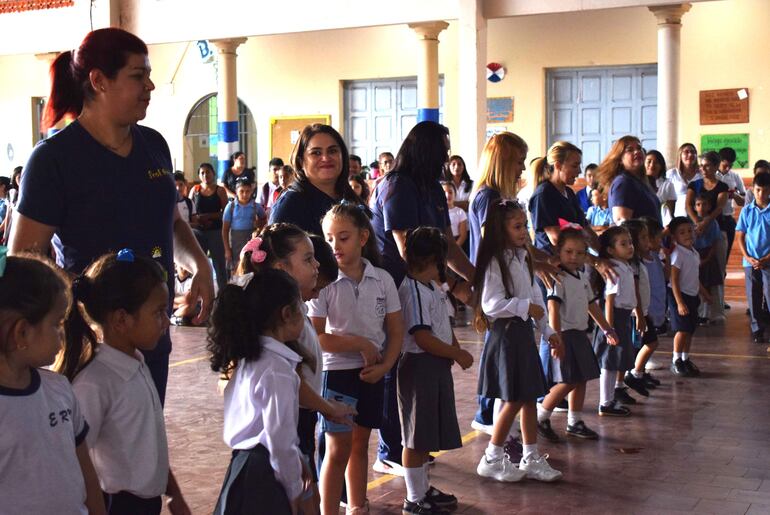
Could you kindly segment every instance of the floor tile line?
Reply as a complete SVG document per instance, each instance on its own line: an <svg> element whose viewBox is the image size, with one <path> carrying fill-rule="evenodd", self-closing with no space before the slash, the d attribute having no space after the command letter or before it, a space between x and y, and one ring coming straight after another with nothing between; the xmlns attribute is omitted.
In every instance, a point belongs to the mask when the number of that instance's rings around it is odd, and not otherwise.
<svg viewBox="0 0 770 515"><path fill-rule="evenodd" d="M196 357L176 362L169 364L169 368L171 368L188 364L197 362L202 361L208 358L208 355L202 355Z"/></svg>

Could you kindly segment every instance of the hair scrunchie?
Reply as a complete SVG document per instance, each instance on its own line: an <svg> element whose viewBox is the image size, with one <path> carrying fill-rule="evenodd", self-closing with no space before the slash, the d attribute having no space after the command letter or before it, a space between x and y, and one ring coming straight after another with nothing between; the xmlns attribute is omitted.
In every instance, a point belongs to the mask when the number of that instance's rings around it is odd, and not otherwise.
<svg viewBox="0 0 770 515"><path fill-rule="evenodd" d="M82 302L86 302L90 295L91 289L91 282L89 278L84 275L80 275L72 281L72 291L74 300Z"/></svg>

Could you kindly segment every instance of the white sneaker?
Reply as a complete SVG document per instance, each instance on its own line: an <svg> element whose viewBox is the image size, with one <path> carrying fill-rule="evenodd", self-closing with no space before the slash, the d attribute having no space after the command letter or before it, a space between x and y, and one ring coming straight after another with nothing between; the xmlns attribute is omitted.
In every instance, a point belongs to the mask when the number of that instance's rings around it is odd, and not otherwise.
<svg viewBox="0 0 770 515"><path fill-rule="evenodd" d="M487 459L486 454L483 454L477 468L477 472L480 476L494 479L503 482L517 482L522 480L527 474L518 468L511 462L507 456L503 456L501 459L489 462Z"/></svg>
<svg viewBox="0 0 770 515"><path fill-rule="evenodd" d="M383 460L377 459L373 465L373 470L380 473L393 475L395 476L404 477L405 473L402 465L389 460Z"/></svg>
<svg viewBox="0 0 770 515"><path fill-rule="evenodd" d="M486 425L479 422L474 419L471 423L471 427L476 430L491 436L493 431L493 425Z"/></svg>
<svg viewBox="0 0 770 515"><path fill-rule="evenodd" d="M548 464L547 459L548 455L546 454L536 458L532 457L528 460L522 458L519 464L519 469L525 472L527 478L545 482L552 482L562 478L562 473L554 469Z"/></svg>
<svg viewBox="0 0 770 515"><path fill-rule="evenodd" d="M657 370L667 368L669 367L652 360L650 360L646 363L645 368L645 370Z"/></svg>

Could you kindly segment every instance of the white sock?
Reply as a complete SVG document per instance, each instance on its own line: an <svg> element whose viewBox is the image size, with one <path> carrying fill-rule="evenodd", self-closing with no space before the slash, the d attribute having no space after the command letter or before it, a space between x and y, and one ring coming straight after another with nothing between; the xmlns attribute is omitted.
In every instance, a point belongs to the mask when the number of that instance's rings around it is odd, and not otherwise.
<svg viewBox="0 0 770 515"><path fill-rule="evenodd" d="M636 378L642 378L644 374L644 371L642 370L638 371L635 369L631 371L632 375Z"/></svg>
<svg viewBox="0 0 770 515"><path fill-rule="evenodd" d="M687 352L682 352L681 355L683 361L688 361L689 357L689 353Z"/></svg>
<svg viewBox="0 0 770 515"><path fill-rule="evenodd" d="M424 480L424 471L423 467L408 468L404 466L404 474L407 492L407 500L411 502L417 502L423 499L427 490L427 488L423 490L422 487Z"/></svg>
<svg viewBox="0 0 770 515"><path fill-rule="evenodd" d="M615 376L616 372L603 369L601 369L600 376L600 405L605 406L609 405L614 399L614 390Z"/></svg>
<svg viewBox="0 0 770 515"><path fill-rule="evenodd" d="M574 426L576 424L581 420L580 412L578 411L568 410L568 425Z"/></svg>
<svg viewBox="0 0 770 515"><path fill-rule="evenodd" d="M430 467L429 462L426 461L423 465L423 481L422 488L424 492L423 497L430 487Z"/></svg>
<svg viewBox="0 0 770 515"><path fill-rule="evenodd" d="M552 414L552 410L548 410L543 407L539 402L537 405L537 418L538 422L542 422L546 420L549 420Z"/></svg>
<svg viewBox="0 0 770 515"><path fill-rule="evenodd" d="M523 444L522 455L526 462L531 458L535 458L539 457L538 453L537 444Z"/></svg>
<svg viewBox="0 0 770 515"><path fill-rule="evenodd" d="M615 382L615 388L618 389L624 388L625 386L624 382L616 379Z"/></svg>
<svg viewBox="0 0 770 515"><path fill-rule="evenodd" d="M504 457L504 450L502 446L495 445L490 441L486 450L485 453L487 461L496 461Z"/></svg>
<svg viewBox="0 0 770 515"><path fill-rule="evenodd" d="M682 353L678 352L673 352L672 357L672 362L676 362L677 360L682 358Z"/></svg>

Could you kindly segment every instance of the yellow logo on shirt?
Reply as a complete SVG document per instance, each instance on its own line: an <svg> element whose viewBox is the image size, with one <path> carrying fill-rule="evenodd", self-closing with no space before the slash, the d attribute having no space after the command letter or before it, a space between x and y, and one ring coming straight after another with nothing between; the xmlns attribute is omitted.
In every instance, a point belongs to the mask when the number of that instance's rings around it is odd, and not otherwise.
<svg viewBox="0 0 770 515"><path fill-rule="evenodd" d="M162 168L158 168L160 169L148 170L147 174L149 179L152 180L160 178L168 175L172 175L170 171Z"/></svg>
<svg viewBox="0 0 770 515"><path fill-rule="evenodd" d="M157 246L153 247L152 252L151 254L153 259L159 258L162 257L162 251L160 246Z"/></svg>

